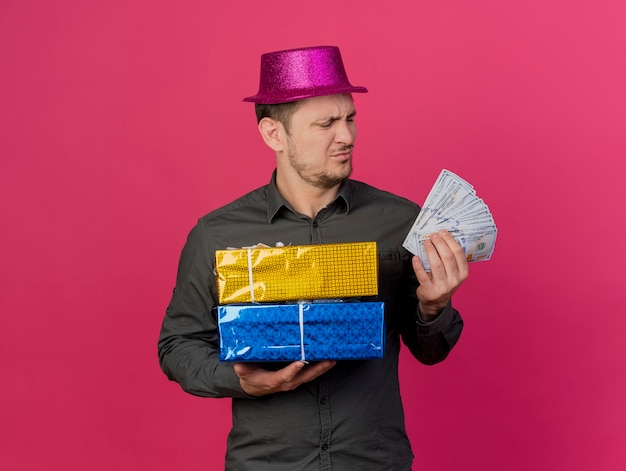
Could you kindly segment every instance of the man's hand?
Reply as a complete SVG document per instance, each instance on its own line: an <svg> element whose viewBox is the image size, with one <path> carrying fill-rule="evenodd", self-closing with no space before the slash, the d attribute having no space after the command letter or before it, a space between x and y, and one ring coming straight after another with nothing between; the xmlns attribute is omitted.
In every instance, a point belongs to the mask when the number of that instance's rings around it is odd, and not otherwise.
<svg viewBox="0 0 626 471"><path fill-rule="evenodd" d="M262 396L279 392L290 391L307 382L311 381L326 372L336 364L336 361L324 361L307 364L301 361L296 361L277 371L272 371L264 369L258 364L252 363L234 363L234 371L240 379L241 386L245 393L251 396Z"/></svg>
<svg viewBox="0 0 626 471"><path fill-rule="evenodd" d="M453 237L444 229L432 235L426 242L424 246L431 269L430 273L426 272L419 257L413 257L413 268L420 285L416 291L419 302L420 315L423 321L433 320L447 304L456 290L465 280L468 276L468 264L463 249Z"/></svg>

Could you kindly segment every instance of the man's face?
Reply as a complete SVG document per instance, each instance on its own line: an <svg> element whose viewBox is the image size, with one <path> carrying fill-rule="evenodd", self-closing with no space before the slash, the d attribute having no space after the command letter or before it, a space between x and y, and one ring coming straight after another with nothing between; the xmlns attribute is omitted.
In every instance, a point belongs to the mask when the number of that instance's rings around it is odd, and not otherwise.
<svg viewBox="0 0 626 471"><path fill-rule="evenodd" d="M296 110L292 116L287 139L289 164L291 172L309 185L323 189L329 189L338 185L350 176L352 169L352 151L356 136L356 126L354 121L355 111L352 98L349 94L340 94L305 99Z"/></svg>

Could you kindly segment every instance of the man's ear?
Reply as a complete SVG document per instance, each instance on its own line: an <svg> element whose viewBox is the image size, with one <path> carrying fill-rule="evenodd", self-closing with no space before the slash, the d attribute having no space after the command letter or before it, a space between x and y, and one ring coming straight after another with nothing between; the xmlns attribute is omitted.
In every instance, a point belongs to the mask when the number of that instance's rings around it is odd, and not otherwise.
<svg viewBox="0 0 626 471"><path fill-rule="evenodd" d="M266 117L259 122L258 127L259 131L265 142L270 148L276 152L281 152L284 148L284 140L286 133L282 123L270 118Z"/></svg>

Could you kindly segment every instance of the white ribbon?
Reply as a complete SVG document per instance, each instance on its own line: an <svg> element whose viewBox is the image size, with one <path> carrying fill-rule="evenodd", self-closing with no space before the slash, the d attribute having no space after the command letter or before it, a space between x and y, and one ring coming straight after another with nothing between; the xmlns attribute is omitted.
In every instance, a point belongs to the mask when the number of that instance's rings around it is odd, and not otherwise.
<svg viewBox="0 0 626 471"><path fill-rule="evenodd" d="M248 263L248 267L249 283L251 302L253 303L255 302L254 297L253 270L252 272L252 251L251 249L247 249Z"/></svg>
<svg viewBox="0 0 626 471"><path fill-rule="evenodd" d="M301 357L301 361L306 362L305 358L304 339L304 305L303 303L299 303L299 319L300 337Z"/></svg>

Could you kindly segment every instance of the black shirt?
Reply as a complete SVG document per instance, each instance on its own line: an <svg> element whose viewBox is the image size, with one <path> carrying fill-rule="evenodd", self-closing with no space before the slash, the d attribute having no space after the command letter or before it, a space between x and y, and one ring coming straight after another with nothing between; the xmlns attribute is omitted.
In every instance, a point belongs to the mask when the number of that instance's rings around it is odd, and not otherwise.
<svg viewBox="0 0 626 471"><path fill-rule="evenodd" d="M228 438L226 469L234 471L316 471L323 470L396 471L409 470L413 456L406 433L398 380L398 360L401 340L421 363L433 364L443 360L458 340L463 324L460 314L449 305L431 323L422 323L419 317L415 292L418 285L411 266L411 254L401 246L420 208L410 201L353 180L345 181L333 202L319 212L314 219L295 212L276 189L275 174L270 183L203 217L190 233L181 256L175 289L164 319L158 346L161 367L170 379L176 381L189 393L207 397L232 397L233 426ZM251 246L261 242L270 246L377 241L379 264L379 296L374 299L385 303L386 345L383 360L342 361L319 378L292 391L252 399L244 393L230 363L220 363L218 359L219 343L216 313L217 297L213 258L215 250ZM284 366L269 364L268 369Z"/></svg>

